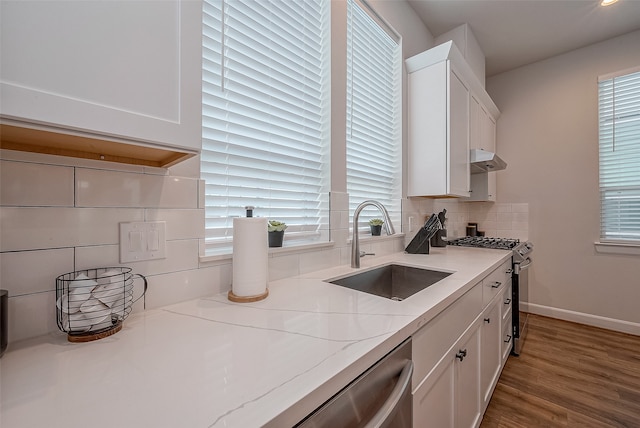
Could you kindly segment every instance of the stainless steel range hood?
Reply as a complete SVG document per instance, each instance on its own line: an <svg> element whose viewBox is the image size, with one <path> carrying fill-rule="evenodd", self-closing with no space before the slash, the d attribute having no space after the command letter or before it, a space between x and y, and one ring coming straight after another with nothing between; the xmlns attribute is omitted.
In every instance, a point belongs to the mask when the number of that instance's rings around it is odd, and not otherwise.
<svg viewBox="0 0 640 428"><path fill-rule="evenodd" d="M470 149L470 171L472 174L477 173L497 171L505 169L507 165L505 161L500 158L497 154L487 151L479 149Z"/></svg>

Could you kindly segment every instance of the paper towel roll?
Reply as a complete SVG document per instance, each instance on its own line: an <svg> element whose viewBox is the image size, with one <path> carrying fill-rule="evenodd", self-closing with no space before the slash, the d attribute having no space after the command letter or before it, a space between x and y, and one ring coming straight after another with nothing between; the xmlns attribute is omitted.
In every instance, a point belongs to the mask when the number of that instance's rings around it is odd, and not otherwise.
<svg viewBox="0 0 640 428"><path fill-rule="evenodd" d="M267 218L233 218L233 273L232 290L228 297L234 296L238 298L255 297L265 298L267 294L268 270L268 249Z"/></svg>

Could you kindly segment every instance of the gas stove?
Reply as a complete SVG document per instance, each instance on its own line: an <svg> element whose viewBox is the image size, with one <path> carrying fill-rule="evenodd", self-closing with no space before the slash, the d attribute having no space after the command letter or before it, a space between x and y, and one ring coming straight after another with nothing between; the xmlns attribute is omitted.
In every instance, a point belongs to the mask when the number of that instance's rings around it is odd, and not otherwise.
<svg viewBox="0 0 640 428"><path fill-rule="evenodd" d="M520 239L488 237L470 237L469 236L448 241L448 245L459 246L484 248L495 249L512 250L520 243Z"/></svg>

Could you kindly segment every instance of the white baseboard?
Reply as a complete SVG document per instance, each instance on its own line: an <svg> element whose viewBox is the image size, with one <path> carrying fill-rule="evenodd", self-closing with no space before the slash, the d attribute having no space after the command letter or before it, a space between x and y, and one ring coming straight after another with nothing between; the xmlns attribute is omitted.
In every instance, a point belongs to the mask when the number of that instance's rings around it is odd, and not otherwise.
<svg viewBox="0 0 640 428"><path fill-rule="evenodd" d="M521 302L521 309L526 312L559 319L621 332L640 336L640 323L636 323L584 313L546 306L535 304Z"/></svg>

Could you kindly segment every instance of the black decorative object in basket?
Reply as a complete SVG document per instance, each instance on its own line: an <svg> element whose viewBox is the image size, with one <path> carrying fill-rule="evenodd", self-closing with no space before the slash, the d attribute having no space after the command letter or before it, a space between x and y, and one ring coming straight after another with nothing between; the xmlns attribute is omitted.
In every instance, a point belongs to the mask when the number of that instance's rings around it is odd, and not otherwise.
<svg viewBox="0 0 640 428"><path fill-rule="evenodd" d="M147 292L147 279L142 275L132 273L132 269L127 267L107 267L76 271L61 275L56 278L56 304L57 324L60 330L67 333L68 340L72 342L85 342L95 340L115 334L122 328L122 323L131 311L133 303L141 298ZM138 276L144 281L144 288L141 296L133 300L133 287L134 276Z"/></svg>

